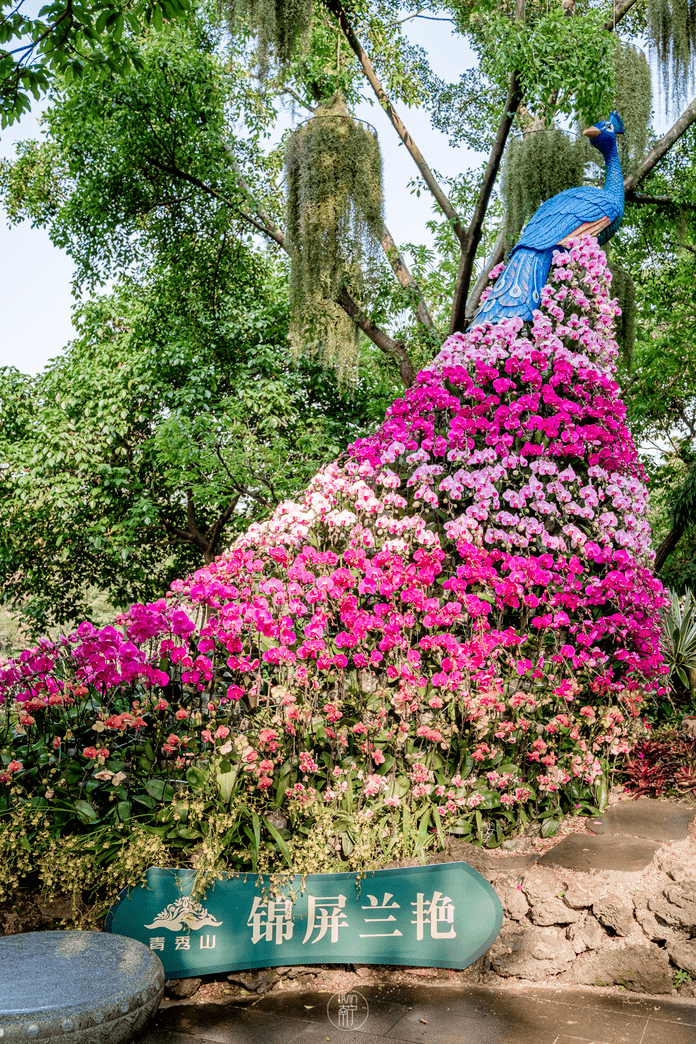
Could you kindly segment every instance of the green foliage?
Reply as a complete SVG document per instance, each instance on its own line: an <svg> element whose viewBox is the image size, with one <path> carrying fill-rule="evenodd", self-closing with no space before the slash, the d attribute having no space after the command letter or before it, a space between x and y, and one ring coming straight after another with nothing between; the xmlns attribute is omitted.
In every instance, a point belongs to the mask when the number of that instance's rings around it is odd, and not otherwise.
<svg viewBox="0 0 696 1044"><path fill-rule="evenodd" d="M652 174L643 191L674 200L674 205L627 207L621 234L612 241L611 268L618 264L630 273L636 286L636 336L632 357L621 359L619 374L628 421L650 478L653 545L656 549L674 531L675 517L673 508L689 478L695 453L696 411L696 356L692 349L696 335L696 302L693 291L696 274L696 133L692 127ZM688 587L696 588L696 516L689 511L680 518L686 525L676 547L660 570L660 578L671 589L682 593Z"/></svg>
<svg viewBox="0 0 696 1044"><path fill-rule="evenodd" d="M616 37L613 108L620 113L624 124L625 132L618 140L619 156L624 174L630 173L645 153L648 137L648 130L652 114L652 91L650 67L644 52L629 42L623 41Z"/></svg>
<svg viewBox="0 0 696 1044"><path fill-rule="evenodd" d="M624 366L630 371L636 332L636 293L635 284L632 277L628 271L619 265L610 262L609 266L612 276L612 294L617 300L622 314L615 319L615 337L622 352Z"/></svg>
<svg viewBox="0 0 696 1044"><path fill-rule="evenodd" d="M507 86L512 68L518 70L526 106L544 123L549 124L560 113L587 125L596 121L599 114L609 112L614 76L614 40L602 27L606 17L602 10L590 8L584 11L582 17L568 19L560 3L545 8L540 5L530 5L525 22L516 21L513 14L497 8L471 15L468 26L475 31L483 71L502 88Z"/></svg>
<svg viewBox="0 0 696 1044"><path fill-rule="evenodd" d="M686 98L688 87L693 81L693 61L696 50L696 3L692 0L648 0L647 7L648 34L657 54L662 86L667 100L678 106Z"/></svg>
<svg viewBox="0 0 696 1044"><path fill-rule="evenodd" d="M114 73L121 74L140 63L136 39L144 31L161 31L164 21L178 18L189 9L189 0L148 0L129 4L121 0L104 0L74 4L55 0L42 7L37 18L21 12L21 4L1 3L0 8L0 126L4 128L18 119L31 108L30 94L36 99L48 90L55 76L60 75L65 81L82 78L84 74L109 76Z"/></svg>
<svg viewBox="0 0 696 1044"><path fill-rule="evenodd" d="M335 303L344 285L360 299L365 293L364 270L376 263L376 249L383 230L382 165L376 133L349 115L341 95L337 95L292 135L286 153L287 199L286 224L290 261L290 305L293 317L291 339L297 354L304 348L311 355L318 354L325 365L334 365L341 380L355 380L358 353L358 330Z"/></svg>
<svg viewBox="0 0 696 1044"><path fill-rule="evenodd" d="M219 674L213 692L203 694L174 683L159 697L146 685L124 685L107 695L71 680L48 708L31 701L0 711L0 842L6 855L0 870L0 902L29 874L37 875L43 892L76 894L86 901L82 919L88 922L111 904L125 885L134 884L149 865L194 865L202 874L223 870L309 873L376 868L391 859L418 858L441 844L435 800L413 810L385 807L367 812L361 777L349 756L330 764L352 766L340 772L348 784L340 807L328 808L306 788L307 778L289 744L278 760L275 745L262 758L272 756L276 769L271 789L257 789L253 746L258 730L268 723L268 715L219 700ZM323 769L329 764L329 741L321 729L312 739ZM410 787L406 775L391 787L404 796Z"/></svg>
<svg viewBox="0 0 696 1044"><path fill-rule="evenodd" d="M0 458L4 472L4 523L0 536L0 590L6 602L22 612L32 634L39 635L50 625L89 615L90 588L96 584L119 605L158 597L171 581L218 553L231 537L303 487L318 467L337 456L385 402L360 381L349 400L340 392L334 377L306 359L294 366L288 345L284 284L259 268L260 259L234 244L217 261L225 292L196 279L211 261L203 243L198 256L188 256L189 295L180 295L180 272L171 272L146 287L127 286L83 306L77 316L79 335L65 354L35 380L5 369L0 387Z"/></svg>
<svg viewBox="0 0 696 1044"><path fill-rule="evenodd" d="M666 612L664 620L665 640L663 651L670 670L669 676L673 691L678 695L685 692L690 696L692 687L688 672L696 670L696 603L692 591L688 590L682 597L673 592L670 593L671 603Z"/></svg>
<svg viewBox="0 0 696 1044"><path fill-rule="evenodd" d="M573 142L560 128L531 130L521 138L512 139L507 149L502 188L502 193L505 207L505 228L508 246L513 246L524 226L542 203L563 190L582 185L586 153L584 141Z"/></svg>

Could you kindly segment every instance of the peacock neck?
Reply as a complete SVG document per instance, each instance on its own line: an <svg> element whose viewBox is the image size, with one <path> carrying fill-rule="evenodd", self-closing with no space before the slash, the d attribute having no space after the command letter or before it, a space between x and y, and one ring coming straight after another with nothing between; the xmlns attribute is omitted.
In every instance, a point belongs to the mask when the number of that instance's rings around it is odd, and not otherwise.
<svg viewBox="0 0 696 1044"><path fill-rule="evenodd" d="M624 191L623 176L620 162L615 144L608 156L605 157L606 168L605 173L604 190L620 203L621 210L623 213L624 203Z"/></svg>

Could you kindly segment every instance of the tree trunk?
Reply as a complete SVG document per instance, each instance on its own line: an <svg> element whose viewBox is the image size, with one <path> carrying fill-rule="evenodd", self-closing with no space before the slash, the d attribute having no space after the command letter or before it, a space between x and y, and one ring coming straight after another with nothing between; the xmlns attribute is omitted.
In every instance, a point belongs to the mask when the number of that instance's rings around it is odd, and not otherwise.
<svg viewBox="0 0 696 1044"><path fill-rule="evenodd" d="M677 525L675 524L670 532L657 549L654 567L655 573L659 573L666 560L672 554L676 547L684 532L684 525Z"/></svg>

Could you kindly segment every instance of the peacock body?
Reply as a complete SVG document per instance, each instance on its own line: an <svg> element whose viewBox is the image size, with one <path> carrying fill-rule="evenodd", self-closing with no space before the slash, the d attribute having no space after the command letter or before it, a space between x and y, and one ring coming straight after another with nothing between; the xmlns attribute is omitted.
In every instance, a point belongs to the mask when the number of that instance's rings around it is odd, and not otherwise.
<svg viewBox="0 0 696 1044"><path fill-rule="evenodd" d="M542 289L546 281L554 250L565 247L571 237L587 234L595 236L601 245L607 242L621 226L624 210L624 196L623 177L615 135L625 133L619 113L612 112L608 120L597 123L583 133L590 138L590 143L601 152L605 160L605 181L602 189L586 186L565 190L543 203L527 224L520 239L511 253L508 263L496 282L490 295L477 311L470 325L478 326L486 322L494 323L513 317L531 320L535 309L539 307Z"/></svg>

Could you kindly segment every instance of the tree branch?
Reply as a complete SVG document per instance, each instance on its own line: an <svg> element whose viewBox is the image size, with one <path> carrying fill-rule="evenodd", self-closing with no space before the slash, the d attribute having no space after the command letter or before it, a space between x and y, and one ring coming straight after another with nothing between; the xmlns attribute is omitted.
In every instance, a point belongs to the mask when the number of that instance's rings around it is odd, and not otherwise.
<svg viewBox="0 0 696 1044"><path fill-rule="evenodd" d="M639 183L643 180L676 142L696 120L696 99L695 97L687 108L669 130L657 144L645 157L641 162L634 173L624 179L624 190L627 195L634 190Z"/></svg>
<svg viewBox="0 0 696 1044"><path fill-rule="evenodd" d="M633 191L624 194L626 203L633 203L639 205L667 205L680 206L675 201L666 196L657 196L640 193Z"/></svg>
<svg viewBox="0 0 696 1044"><path fill-rule="evenodd" d="M634 5L638 0L622 0L622 2L614 1L613 12L612 18L605 22L603 28L609 32L613 31L617 25Z"/></svg>
<svg viewBox="0 0 696 1044"><path fill-rule="evenodd" d="M450 222L458 239L463 243L464 232L460 218L448 198L439 185L435 177L392 104L375 72L373 65L346 16L341 0L325 0L326 6L336 18L343 33L361 65L365 74L380 104L386 113L399 136L413 158L420 173L442 211Z"/></svg>
<svg viewBox="0 0 696 1044"><path fill-rule="evenodd" d="M401 378L406 388L410 387L415 381L415 372L403 342L398 342L372 323L365 315L355 301L344 288L341 293L337 302L357 325L376 346L386 354L395 358L398 362Z"/></svg>
<svg viewBox="0 0 696 1044"><path fill-rule="evenodd" d="M316 107L313 106L304 101L298 93L290 86L284 85L279 93L281 94L288 94L300 105L312 113L316 112Z"/></svg>
<svg viewBox="0 0 696 1044"><path fill-rule="evenodd" d="M491 270L504 259L505 235L504 226L499 233L490 256L483 269L479 275L475 283L466 305L466 320L468 322L475 312L479 305L482 294L485 289L490 277Z"/></svg>
<svg viewBox="0 0 696 1044"><path fill-rule="evenodd" d="M655 573L659 572L667 559L675 550L685 530L685 526L675 524L670 532L661 543L656 552L655 562L653 568Z"/></svg>
<svg viewBox="0 0 696 1044"><path fill-rule="evenodd" d="M503 155L512 125L512 121L522 98L519 74L515 70L511 77L508 93L473 214L462 244L462 251L453 300L450 323L450 333L463 329L466 324L466 303L477 251L482 235L483 224L494 185L498 175Z"/></svg>
<svg viewBox="0 0 696 1044"><path fill-rule="evenodd" d="M192 491L187 491L187 529L190 535L191 542L205 553L208 545L208 542L198 528L195 519L195 509Z"/></svg>
<svg viewBox="0 0 696 1044"><path fill-rule="evenodd" d="M386 225L384 225L381 241L382 247L401 286L417 295L418 301L416 308L416 318L422 325L431 330L435 330L435 326L420 288L399 251Z"/></svg>
<svg viewBox="0 0 696 1044"><path fill-rule="evenodd" d="M212 530L205 553L206 563L213 560L215 553L215 549L224 528L234 511L240 498L240 494L237 494L230 502L223 512L219 516Z"/></svg>

